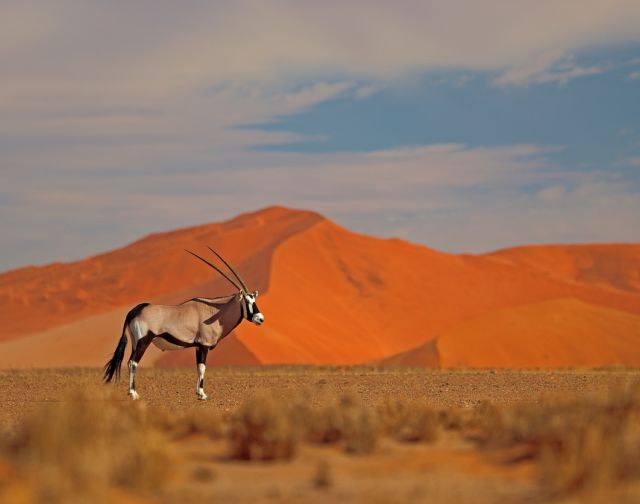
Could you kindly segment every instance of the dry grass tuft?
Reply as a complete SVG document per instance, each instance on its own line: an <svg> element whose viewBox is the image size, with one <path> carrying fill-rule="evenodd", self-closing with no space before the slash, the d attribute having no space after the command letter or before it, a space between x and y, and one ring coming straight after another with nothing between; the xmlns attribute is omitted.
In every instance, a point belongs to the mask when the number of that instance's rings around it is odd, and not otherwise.
<svg viewBox="0 0 640 504"><path fill-rule="evenodd" d="M429 405L423 402L417 401L408 402L399 400L394 398L388 398L378 406L378 413L384 433L402 442L433 442L438 438L439 432L439 415L437 411Z"/></svg>
<svg viewBox="0 0 640 504"><path fill-rule="evenodd" d="M490 413L480 424L478 439L484 448L509 451L516 455L512 460L532 459L535 463L541 486L552 494L565 494L577 491L598 488L640 480L640 390L636 387L624 386L605 397L595 398L573 398L546 402L542 404L526 404L511 408L496 414L495 409L486 409Z"/></svg>
<svg viewBox="0 0 640 504"><path fill-rule="evenodd" d="M226 433L226 423L220 412L213 408L193 408L181 414L168 414L172 418L169 423L163 428L171 433L173 438L181 438L197 434L203 434L212 439L222 439Z"/></svg>
<svg viewBox="0 0 640 504"><path fill-rule="evenodd" d="M488 401L481 401L477 407L467 412L466 416L461 413L458 419L459 428L463 429L467 439L481 443L487 442L487 436L496 436L496 432L502 431L504 428L506 409L498 407Z"/></svg>
<svg viewBox="0 0 640 504"><path fill-rule="evenodd" d="M337 397L327 396L322 397L320 406L312 407L309 403L309 396L304 394L283 397L271 392L262 392L245 402L232 418L229 430L231 458L245 460L271 460L291 458L295 453L298 443L303 440L320 444L341 444L347 453L364 454L372 452L375 448L379 432L379 421L375 410L364 405L356 394L344 394Z"/></svg>
<svg viewBox="0 0 640 504"><path fill-rule="evenodd" d="M222 414L217 410L209 408L198 408L188 411L182 418L182 422L188 429L188 434L204 434L213 439L219 439L225 436L225 423Z"/></svg>
<svg viewBox="0 0 640 504"><path fill-rule="evenodd" d="M190 409L184 412L178 413L158 408L150 419L154 426L167 433L173 439L180 439L195 434L203 434L213 439L220 439L224 437L226 433L226 424L222 414L217 410L210 407L200 407Z"/></svg>
<svg viewBox="0 0 640 504"><path fill-rule="evenodd" d="M354 454L365 454L370 453L375 449L379 432L379 422L375 411L364 405L358 396L354 394L344 394L337 399L328 403L316 410L312 411L308 424L307 437L311 442L322 443L335 443L340 442L344 444L345 451Z"/></svg>
<svg viewBox="0 0 640 504"><path fill-rule="evenodd" d="M81 390L71 392L62 402L48 405L26 419L20 426L15 436L3 446L3 450L16 462L17 470L26 478L32 481L36 500L46 502L87 502L105 499L107 489L114 486L137 490L146 490L161 486L167 474L168 461L165 449L165 438L160 432L149 425L147 408L142 404L120 403L107 395L102 387L86 387Z"/></svg>
<svg viewBox="0 0 640 504"><path fill-rule="evenodd" d="M440 410L438 416L440 425L446 430L458 431L463 429L467 424L469 414L460 408L454 407Z"/></svg>
<svg viewBox="0 0 640 504"><path fill-rule="evenodd" d="M279 400L273 393L262 392L247 400L232 418L229 434L230 452L230 457L234 459L247 460L260 460L265 461L292 458L296 451L301 435L301 425L295 421L291 406L285 401Z"/></svg>

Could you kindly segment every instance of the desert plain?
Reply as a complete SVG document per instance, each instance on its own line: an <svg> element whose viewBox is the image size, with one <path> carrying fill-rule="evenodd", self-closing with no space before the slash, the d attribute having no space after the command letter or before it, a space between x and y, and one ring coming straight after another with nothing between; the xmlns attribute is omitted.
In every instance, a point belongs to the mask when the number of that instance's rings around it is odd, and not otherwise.
<svg viewBox="0 0 640 504"><path fill-rule="evenodd" d="M196 401L193 370L142 368L137 382L142 401L129 401L125 382L102 386L100 369L78 368L0 371L2 446L0 453L0 494L3 502L346 502L363 503L464 502L636 502L640 495L640 371L620 369L530 370L443 370L365 366L271 366L263 367L211 367L207 375L208 401Z"/></svg>

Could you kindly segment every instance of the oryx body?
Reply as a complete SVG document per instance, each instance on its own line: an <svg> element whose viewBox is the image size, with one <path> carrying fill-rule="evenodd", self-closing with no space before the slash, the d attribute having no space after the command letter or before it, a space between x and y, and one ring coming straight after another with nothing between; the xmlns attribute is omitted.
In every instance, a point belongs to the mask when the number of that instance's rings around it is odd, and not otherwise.
<svg viewBox="0 0 640 504"><path fill-rule="evenodd" d="M105 381L110 382L114 375L118 376L127 343L127 336L131 340L132 352L129 361L129 394L134 400L139 398L135 384L136 369L146 350L151 343L163 350L175 350L195 346L198 377L196 392L199 399L207 399L204 389L204 376L208 351L212 349L245 319L259 326L265 321L256 304L257 291L249 293L240 276L213 250L231 270L239 281L241 287L215 266L198 256L194 255L217 270L238 289L237 293L229 296L213 298L194 298L179 305L165 305L142 303L131 310L126 316L121 337L112 358L105 366Z"/></svg>

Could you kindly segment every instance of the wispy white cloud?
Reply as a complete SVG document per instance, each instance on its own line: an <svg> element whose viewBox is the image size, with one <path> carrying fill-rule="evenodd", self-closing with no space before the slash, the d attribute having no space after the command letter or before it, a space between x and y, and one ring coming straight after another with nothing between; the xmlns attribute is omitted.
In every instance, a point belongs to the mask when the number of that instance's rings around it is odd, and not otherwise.
<svg viewBox="0 0 640 504"><path fill-rule="evenodd" d="M621 62L604 62L587 66L577 63L575 55L569 52L555 49L534 55L531 59L527 59L520 63L512 65L497 76L494 80L494 84L501 86L515 86L532 84L553 83L563 86L577 78L597 75L638 65L638 59L634 58L630 60ZM628 76L631 80L640 77L640 72L632 71Z"/></svg>
<svg viewBox="0 0 640 504"><path fill-rule="evenodd" d="M356 89L354 95L357 100L363 100L370 97L377 93L382 89L382 85L367 84L360 86Z"/></svg>
<svg viewBox="0 0 640 504"><path fill-rule="evenodd" d="M582 66L576 63L575 59L571 55L563 60L558 61L559 54L555 51L546 55L540 60L533 60L524 65L515 66L504 73L494 80L497 85L520 85L532 83L556 83L560 85L565 85L570 81L576 78L601 74L611 70L615 66L602 64L600 65Z"/></svg>
<svg viewBox="0 0 640 504"><path fill-rule="evenodd" d="M284 104L285 110L289 110L296 112L312 106L318 103L332 99L345 94L348 90L352 89L357 85L353 82L345 82L329 83L321 82L305 87L298 91L284 95Z"/></svg>
<svg viewBox="0 0 640 504"><path fill-rule="evenodd" d="M568 83L571 80L576 78L601 74L607 71L607 68L603 66L591 66L585 67L583 66L573 65L567 68L562 68L555 71L551 71L545 72L538 76L536 80L538 82L555 82L564 85Z"/></svg>

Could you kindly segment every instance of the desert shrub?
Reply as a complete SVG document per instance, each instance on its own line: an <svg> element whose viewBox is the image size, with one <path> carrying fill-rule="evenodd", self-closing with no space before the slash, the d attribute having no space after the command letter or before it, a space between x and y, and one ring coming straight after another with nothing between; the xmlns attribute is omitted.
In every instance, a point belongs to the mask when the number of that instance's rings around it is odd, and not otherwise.
<svg viewBox="0 0 640 504"><path fill-rule="evenodd" d="M426 403L418 401L407 402L398 400L394 398L388 398L378 406L378 414L384 433L395 438L396 440L404 442L431 442L437 439L439 431L439 417L438 412Z"/></svg>
<svg viewBox="0 0 640 504"><path fill-rule="evenodd" d="M196 408L192 408L182 413L178 413L164 409L159 409L154 412L153 416L150 420L154 425L173 439L179 439L194 434L202 434L206 435L212 439L219 439L224 437L226 424L222 415L218 410L208 407L200 407Z"/></svg>
<svg viewBox="0 0 640 504"><path fill-rule="evenodd" d="M372 452L375 448L379 432L379 423L375 410L364 405L356 394L345 394L313 411L310 420L307 425L307 440L318 443L333 443L342 442L347 453L364 454Z"/></svg>
<svg viewBox="0 0 640 504"><path fill-rule="evenodd" d="M377 409L380 421L382 432L386 435L394 435L397 429L398 424L402 423L408 414L408 403L399 399L390 397L386 397L378 406Z"/></svg>
<svg viewBox="0 0 640 504"><path fill-rule="evenodd" d="M320 397L320 405L315 407L310 404L309 395L303 393L286 396L277 395L271 392L263 392L246 401L232 418L229 430L229 437L232 458L248 460L262 460L285 459L293 456L299 441L304 440L314 443L327 444L340 443L349 454L370 453L375 447L379 431L376 412L371 408L365 406L355 394L344 394L337 397L328 395Z"/></svg>
<svg viewBox="0 0 640 504"><path fill-rule="evenodd" d="M273 393L263 392L257 394L244 402L232 418L229 432L230 454L231 458L245 460L264 460L289 459L294 455L301 436L302 425L297 424L294 420L291 407L287 402L277 398Z"/></svg>
<svg viewBox="0 0 640 504"><path fill-rule="evenodd" d="M540 484L547 491L560 494L626 482L640 479L640 403L637 388L622 387L603 398L575 398L551 401L538 405L528 404L516 406L504 411L498 427L490 422L485 422L484 430L478 438L482 446L490 449L521 448L521 458L529 458L534 460Z"/></svg>
<svg viewBox="0 0 640 504"><path fill-rule="evenodd" d="M204 434L213 439L218 439L224 436L225 426L223 417L219 411L211 408L195 408L190 410L182 416L182 421L187 427L190 433Z"/></svg>
<svg viewBox="0 0 640 504"><path fill-rule="evenodd" d="M464 411L459 408L446 408L448 409L443 409L438 412L438 420L440 425L446 430L453 430L455 431L463 429L466 424L466 416Z"/></svg>
<svg viewBox="0 0 640 504"><path fill-rule="evenodd" d="M476 441L481 443L486 441L487 436L491 436L495 437L497 432L502 432L504 421L504 408L501 408L488 401L482 401L465 415L460 416L459 424L464 432L464 436L469 440Z"/></svg>
<svg viewBox="0 0 640 504"><path fill-rule="evenodd" d="M203 434L213 439L218 439L223 438L226 432L226 426L225 421L220 412L214 409L201 407L203 408L192 408L183 413L177 414L168 414L169 422L165 418L163 429L170 433L172 438L180 438L196 434Z"/></svg>
<svg viewBox="0 0 640 504"><path fill-rule="evenodd" d="M161 433L150 425L146 405L117 402L107 395L102 388L87 387L70 393L62 402L48 405L26 418L15 435L2 447L15 462L17 469L25 478L32 480L37 500L45 502L93 502L105 498L107 487L116 486L137 490L145 490L161 486L167 473L167 459L165 449L165 440Z"/></svg>

